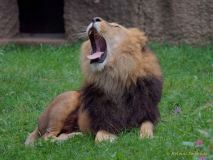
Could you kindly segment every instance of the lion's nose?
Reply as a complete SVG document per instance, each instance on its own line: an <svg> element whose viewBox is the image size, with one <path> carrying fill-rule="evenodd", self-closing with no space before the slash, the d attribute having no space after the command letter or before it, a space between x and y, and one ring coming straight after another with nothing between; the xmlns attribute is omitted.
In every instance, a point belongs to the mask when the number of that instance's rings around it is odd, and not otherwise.
<svg viewBox="0 0 213 160"><path fill-rule="evenodd" d="M94 17L92 20L93 23L97 22L101 22L103 20L99 17Z"/></svg>

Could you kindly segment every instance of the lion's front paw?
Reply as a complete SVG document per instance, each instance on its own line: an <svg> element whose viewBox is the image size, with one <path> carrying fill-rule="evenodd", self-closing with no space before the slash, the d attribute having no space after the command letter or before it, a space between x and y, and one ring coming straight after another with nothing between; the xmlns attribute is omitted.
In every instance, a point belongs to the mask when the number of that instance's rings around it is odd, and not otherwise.
<svg viewBox="0 0 213 160"><path fill-rule="evenodd" d="M152 123L148 121L144 122L143 122L140 129L140 138L152 138L153 136L153 131L154 127Z"/></svg>
<svg viewBox="0 0 213 160"><path fill-rule="evenodd" d="M113 142L117 137L117 136L106 131L102 130L100 131L98 131L95 138L95 142L99 142L106 141Z"/></svg>

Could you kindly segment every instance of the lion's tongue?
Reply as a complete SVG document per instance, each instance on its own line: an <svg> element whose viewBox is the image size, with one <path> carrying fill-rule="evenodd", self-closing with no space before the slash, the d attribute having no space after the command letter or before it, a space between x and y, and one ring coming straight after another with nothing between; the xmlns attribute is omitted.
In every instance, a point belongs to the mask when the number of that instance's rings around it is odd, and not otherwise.
<svg viewBox="0 0 213 160"><path fill-rule="evenodd" d="M100 58L101 56L104 52L96 52L92 54L87 56L87 58L91 60L94 59Z"/></svg>

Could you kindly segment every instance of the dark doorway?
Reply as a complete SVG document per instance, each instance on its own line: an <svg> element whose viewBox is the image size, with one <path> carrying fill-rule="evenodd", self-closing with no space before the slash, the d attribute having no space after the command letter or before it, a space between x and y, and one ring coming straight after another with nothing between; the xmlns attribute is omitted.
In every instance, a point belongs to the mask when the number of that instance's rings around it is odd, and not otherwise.
<svg viewBox="0 0 213 160"><path fill-rule="evenodd" d="M64 33L64 25L63 12L64 4L63 0L18 0L19 12L20 28L20 32L23 33Z"/></svg>

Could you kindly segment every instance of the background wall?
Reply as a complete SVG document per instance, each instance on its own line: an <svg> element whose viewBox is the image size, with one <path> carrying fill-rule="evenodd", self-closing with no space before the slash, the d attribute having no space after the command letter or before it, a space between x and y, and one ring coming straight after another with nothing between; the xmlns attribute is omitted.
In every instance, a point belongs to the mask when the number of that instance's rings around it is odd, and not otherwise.
<svg viewBox="0 0 213 160"><path fill-rule="evenodd" d="M0 0L0 38L8 38L12 37L18 33L19 31L19 27L18 10L17 1L15 0Z"/></svg>
<svg viewBox="0 0 213 160"><path fill-rule="evenodd" d="M79 33L85 30L86 27L94 16L99 16L110 21L114 21L128 27L137 27L145 31L145 32L151 40L163 41L193 43L213 43L213 0L64 0L64 9L65 33L67 38L72 41L77 39ZM19 24L17 0L0 0L0 38L7 38L12 37L18 33L19 33Z"/></svg>
<svg viewBox="0 0 213 160"><path fill-rule="evenodd" d="M213 43L213 0L80 0L65 0L64 16L65 20L65 28L67 35L68 39L72 40L76 38L76 33L78 33L85 29L85 27L94 16L99 16L107 20L114 21L118 22L126 26L131 26L138 27L143 30L148 35L150 39L154 40L163 41L177 42L194 43Z"/></svg>

